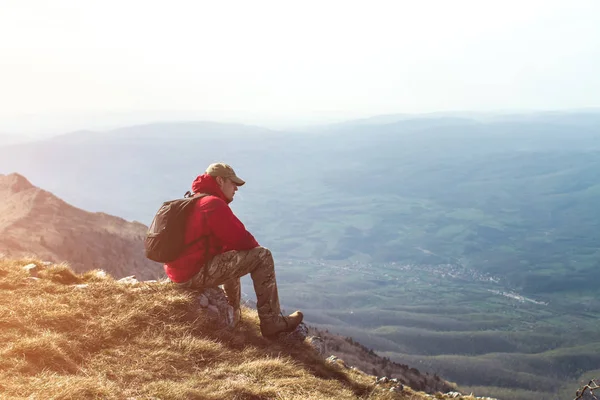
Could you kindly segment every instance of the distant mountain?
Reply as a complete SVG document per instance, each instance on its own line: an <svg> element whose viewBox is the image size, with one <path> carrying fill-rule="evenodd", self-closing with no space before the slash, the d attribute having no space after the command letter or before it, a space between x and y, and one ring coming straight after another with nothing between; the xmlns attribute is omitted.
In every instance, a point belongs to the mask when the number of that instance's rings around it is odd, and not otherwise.
<svg viewBox="0 0 600 400"><path fill-rule="evenodd" d="M392 114L378 115L366 118L355 119L333 124L325 125L321 125L315 128L325 130L338 129L342 129L354 126L373 126L393 124L405 121L416 121L475 122L482 122L487 123L512 121L513 122L546 122L565 123L583 125L600 122L600 108L585 109L568 111L513 112L481 112L459 111L437 112L418 114Z"/></svg>
<svg viewBox="0 0 600 400"><path fill-rule="evenodd" d="M8 175L0 175L0 253L13 257L33 255L45 260L57 262L67 262L77 271L93 268L103 269L115 277L121 277L134 274L139 277L148 279L157 277L163 274L161 265L146 259L143 252L143 239L148 228L141 223L131 222L103 213L91 213L74 207L59 199L51 193L34 186L23 176L15 173Z"/></svg>
<svg viewBox="0 0 600 400"><path fill-rule="evenodd" d="M104 132L78 131L35 142L0 147L0 173L18 172L75 206L91 211L100 211L149 224L154 212L165 199L180 196L188 190L193 179L213 161L227 160L254 182L259 181L251 177L261 174L262 178L259 182L269 184L274 181L273 173L285 162L296 162L287 156L286 147L296 151L298 146L286 144L283 133L250 126L204 122L187 122L183 123L160 123L127 127ZM271 168L265 171L265 163L273 163ZM261 159L261 163L256 163L257 157Z"/></svg>
<svg viewBox="0 0 600 400"><path fill-rule="evenodd" d="M33 140L32 136L24 135L9 134L1 132L0 133L0 146L26 142L29 141Z"/></svg>

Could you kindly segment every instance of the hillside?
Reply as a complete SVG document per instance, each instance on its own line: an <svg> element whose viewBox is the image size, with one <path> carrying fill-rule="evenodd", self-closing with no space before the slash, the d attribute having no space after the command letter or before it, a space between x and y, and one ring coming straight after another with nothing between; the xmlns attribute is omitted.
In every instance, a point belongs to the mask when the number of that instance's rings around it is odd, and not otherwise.
<svg viewBox="0 0 600 400"><path fill-rule="evenodd" d="M75 271L82 271L91 268L101 268L118 277L134 274L141 278L154 278L163 275L162 266L146 259L143 252L143 239L148 228L140 223L132 222L102 213L92 213L73 207L52 194L34 186L24 177L18 174L0 175L0 252L13 257L34 255L44 260L58 262L68 262Z"/></svg>
<svg viewBox="0 0 600 400"><path fill-rule="evenodd" d="M244 307L242 322L234 329L214 330L204 314L198 312L193 292L180 290L162 281L125 284L95 270L78 275L64 265L45 266L36 259L0 259L0 390L5 398L17 399L26 398L78 399L87 398L120 399L354 399L424 399L433 397L406 387L391 392L392 383L376 383L374 377L354 368L345 368L342 361L328 362L308 342L268 341L260 335L256 312ZM407 371L397 378L407 383L417 377L424 390L447 389L452 387L437 376L421 375L416 369L398 365L398 369ZM345 355L362 353L347 351L358 344L346 341ZM327 342L333 345L340 339L322 332ZM36 264L36 276L31 276L25 265ZM452 398L438 392L435 398ZM375 363L384 361L372 354Z"/></svg>

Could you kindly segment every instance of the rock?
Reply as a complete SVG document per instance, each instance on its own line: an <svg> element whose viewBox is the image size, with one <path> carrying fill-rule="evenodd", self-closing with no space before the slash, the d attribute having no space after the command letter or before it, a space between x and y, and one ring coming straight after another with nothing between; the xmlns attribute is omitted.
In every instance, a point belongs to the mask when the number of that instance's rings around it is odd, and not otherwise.
<svg viewBox="0 0 600 400"><path fill-rule="evenodd" d="M225 321L228 327L234 327L235 325L234 316L234 312L233 307L229 306L225 309Z"/></svg>
<svg viewBox="0 0 600 400"><path fill-rule="evenodd" d="M290 342L301 342L305 340L308 334L308 327L304 323L300 323L294 331L286 333L282 333L278 335L276 340Z"/></svg>
<svg viewBox="0 0 600 400"><path fill-rule="evenodd" d="M94 276L98 278L103 279L107 278L107 275L105 271L101 270L93 270L95 271L91 271L91 272Z"/></svg>
<svg viewBox="0 0 600 400"><path fill-rule="evenodd" d="M221 306L228 305L227 299L224 292L221 288L217 287L218 288L208 288L203 291L203 294L209 299L209 303L217 306Z"/></svg>
<svg viewBox="0 0 600 400"><path fill-rule="evenodd" d="M199 305L204 308L208 307L209 303L209 299L203 294L201 294L198 298Z"/></svg>
<svg viewBox="0 0 600 400"><path fill-rule="evenodd" d="M206 288L198 295L196 304L200 310L206 310L213 321L214 324L217 329L227 328L232 329L235 325L233 307L229 305L227 298L224 292L221 288L217 287L218 288Z"/></svg>
<svg viewBox="0 0 600 400"><path fill-rule="evenodd" d="M404 389L404 385L402 384L398 384L400 385L394 386L391 388L390 389L391 392L402 392Z"/></svg>
<svg viewBox="0 0 600 400"><path fill-rule="evenodd" d="M341 359L333 355L332 355L326 359L326 363L327 362L331 364L335 364L341 366L345 368L349 368L349 366Z"/></svg>
<svg viewBox="0 0 600 400"><path fill-rule="evenodd" d="M117 280L117 283L131 285L139 283L139 282L135 277L135 275L131 275Z"/></svg>
<svg viewBox="0 0 600 400"><path fill-rule="evenodd" d="M216 306L211 304L207 308L208 311L216 315L217 317L219 314L219 310Z"/></svg>
<svg viewBox="0 0 600 400"><path fill-rule="evenodd" d="M74 288L80 289L84 289L88 287L90 285L86 284L76 284L78 285L73 285Z"/></svg>
<svg viewBox="0 0 600 400"><path fill-rule="evenodd" d="M168 278L166 279L152 280L148 280L142 281L143 283L150 284L162 285L171 283L171 282Z"/></svg>
<svg viewBox="0 0 600 400"><path fill-rule="evenodd" d="M316 351L319 355L324 356L327 354L327 347L325 342L321 337L317 336L308 336L306 340Z"/></svg>
<svg viewBox="0 0 600 400"><path fill-rule="evenodd" d="M339 358L334 355L332 355L328 357L325 361L328 363L335 363L338 359Z"/></svg>
<svg viewBox="0 0 600 400"><path fill-rule="evenodd" d="M444 398L463 398L464 394L455 391L451 391L444 394ZM494 398L488 397L476 397L471 394L469 397L478 400L499 400Z"/></svg>
<svg viewBox="0 0 600 400"><path fill-rule="evenodd" d="M32 263L26 265L22 268L25 270L31 275L33 276L37 276L38 271L39 273L39 268L36 264Z"/></svg>

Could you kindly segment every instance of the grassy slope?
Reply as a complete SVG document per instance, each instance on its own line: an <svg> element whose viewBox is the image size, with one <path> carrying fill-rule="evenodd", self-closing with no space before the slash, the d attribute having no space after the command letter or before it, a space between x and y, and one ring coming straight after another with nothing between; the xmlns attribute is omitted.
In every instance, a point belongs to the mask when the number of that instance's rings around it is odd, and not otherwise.
<svg viewBox="0 0 600 400"><path fill-rule="evenodd" d="M163 399L315 399L348 398L388 399L423 399L426 395L407 388L401 393L393 393L374 383L374 377L352 369L346 369L326 363L307 342L291 344L267 341L261 337L255 311L244 308L242 324L233 331L212 329L201 314L190 312L193 307L193 296L163 283L144 283L133 286L120 284L110 277L101 277L93 271L78 275L63 264L40 270L37 280L21 267L32 260L0 260L0 392L7 398L42 398L65 399L97 398L110 399L157 397Z"/></svg>

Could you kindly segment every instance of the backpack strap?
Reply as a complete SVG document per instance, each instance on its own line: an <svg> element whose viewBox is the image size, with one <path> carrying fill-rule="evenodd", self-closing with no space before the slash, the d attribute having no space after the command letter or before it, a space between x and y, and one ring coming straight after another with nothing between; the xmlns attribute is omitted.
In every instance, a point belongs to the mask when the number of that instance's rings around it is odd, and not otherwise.
<svg viewBox="0 0 600 400"><path fill-rule="evenodd" d="M204 264L203 268L205 268L208 263L209 245L209 239L210 235L204 235L199 238L186 245L185 250L191 247L203 239L205 241L204 252ZM194 197L195 193L188 191L184 194L184 198L195 198L192 201L200 200L199 199L210 195L211 194L203 193L198 196ZM200 286L204 287L206 279L206 268L203 272L202 285ZM204 216L204 220L206 227L208 223L206 213Z"/></svg>
<svg viewBox="0 0 600 400"><path fill-rule="evenodd" d="M207 266L209 261L208 258L209 253L210 235L205 235L205 247L203 273L202 281L202 285L203 287L207 286L205 284L207 276ZM205 225L208 226L208 223L206 213L204 215Z"/></svg>
<svg viewBox="0 0 600 400"><path fill-rule="evenodd" d="M189 191L188 191L184 194L184 198L190 198L190 201L194 201L194 202L204 197L210 196L210 194L204 193L203 193L196 197L194 197L195 194ZM208 243L208 236L206 235L202 236L195 240L184 246L184 250L186 250L194 245L200 241L206 238L206 239ZM205 224L206 222L206 216L205 218Z"/></svg>

